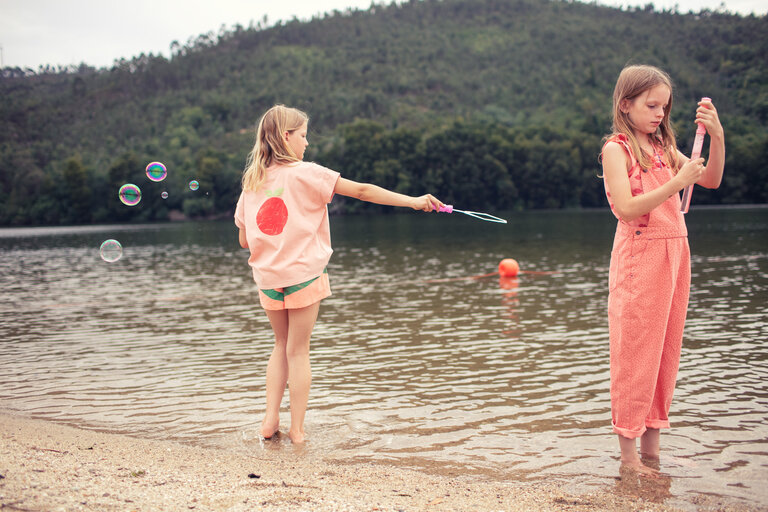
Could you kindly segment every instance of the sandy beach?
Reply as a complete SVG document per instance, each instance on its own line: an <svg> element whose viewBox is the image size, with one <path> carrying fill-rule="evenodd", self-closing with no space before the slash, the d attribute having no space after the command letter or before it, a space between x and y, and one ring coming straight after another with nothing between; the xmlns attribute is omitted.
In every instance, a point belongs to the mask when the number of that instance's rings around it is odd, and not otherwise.
<svg viewBox="0 0 768 512"><path fill-rule="evenodd" d="M429 474L378 464L347 464L314 456L265 450L258 456L243 456L223 450L80 429L48 422L2 413L0 417L0 510L35 511L108 510L184 510L207 511L284 510L341 511L345 510L512 511L620 511L629 510L662 511L681 510L664 504L648 483L629 477L625 486L578 495L566 492L557 484L524 484L520 482L494 482ZM682 510L745 510L713 498L703 498Z"/></svg>

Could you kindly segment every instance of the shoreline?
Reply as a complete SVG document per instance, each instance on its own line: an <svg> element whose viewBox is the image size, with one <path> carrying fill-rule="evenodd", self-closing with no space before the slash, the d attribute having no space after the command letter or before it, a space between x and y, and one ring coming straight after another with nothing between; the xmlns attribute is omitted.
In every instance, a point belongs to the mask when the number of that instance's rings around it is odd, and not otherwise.
<svg viewBox="0 0 768 512"><path fill-rule="evenodd" d="M290 453L283 450L261 450L255 454L245 455L215 448L207 448L166 440L151 440L110 433L87 430L3 412L0 416L0 510L138 510L228 510L301 510L324 511L355 510L398 510L611 511L746 510L743 505L729 504L708 496L684 509L657 502L652 493L644 497L642 488L648 491L648 480L626 477L629 492L635 485L637 492L620 493L607 487L583 494L572 494L557 482L535 483L482 481L468 477L449 477L374 463L345 463L302 452L299 446Z"/></svg>
<svg viewBox="0 0 768 512"><path fill-rule="evenodd" d="M125 230L139 228L154 228L166 226L170 227L186 223L211 223L228 221L234 212L202 218L179 218L134 223L124 222L109 222L93 224L49 225L0 225L0 236L16 236L15 232L25 230L32 231L24 235L52 235L70 232L74 229L84 232L93 232L97 233L109 230ZM605 206L588 207L549 208L516 210L512 209L498 210L502 213L525 214L537 214L559 212L611 212ZM696 209L711 211L722 210L735 210L768 209L768 203L746 203L744 204L702 204L696 205ZM369 213L336 213L329 211L330 215L336 217L377 216ZM410 212L395 212L390 215L406 215Z"/></svg>

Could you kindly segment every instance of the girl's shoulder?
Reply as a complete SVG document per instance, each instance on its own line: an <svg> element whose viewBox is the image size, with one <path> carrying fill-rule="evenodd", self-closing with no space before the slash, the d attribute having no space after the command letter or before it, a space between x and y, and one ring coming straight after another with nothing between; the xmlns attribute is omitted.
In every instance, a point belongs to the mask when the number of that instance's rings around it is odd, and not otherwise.
<svg viewBox="0 0 768 512"><path fill-rule="evenodd" d="M626 134L618 133L606 137L602 150L602 154L604 155L608 152L616 152L622 151L633 163L636 159L634 155L628 138Z"/></svg>
<svg viewBox="0 0 768 512"><path fill-rule="evenodd" d="M615 163L623 162L625 163L628 176L631 177L639 170L639 163L633 152L627 135L619 133L608 136L605 140L601 153L601 158L605 167L606 159Z"/></svg>
<svg viewBox="0 0 768 512"><path fill-rule="evenodd" d="M308 179L324 179L323 176L338 176L339 173L314 162L308 161L301 161L285 165L285 167L293 176Z"/></svg>
<svg viewBox="0 0 768 512"><path fill-rule="evenodd" d="M315 162L311 161L302 161L304 160L290 164L298 168L317 170L330 170L325 167Z"/></svg>
<svg viewBox="0 0 768 512"><path fill-rule="evenodd" d="M339 173L314 162L299 161L285 166L286 173L286 178L296 185L300 187L322 191L333 190L340 175Z"/></svg>
<svg viewBox="0 0 768 512"><path fill-rule="evenodd" d="M614 134L605 137L603 147L604 148L610 144L613 144L629 148L629 140L626 134L620 133Z"/></svg>
<svg viewBox="0 0 768 512"><path fill-rule="evenodd" d="M293 180L314 172L314 168L310 162L297 161L295 162L275 164L267 169L267 180L275 180L280 181L289 180Z"/></svg>
<svg viewBox="0 0 768 512"><path fill-rule="evenodd" d="M298 161L279 165L278 168L283 170L287 170L290 172L295 172L314 171L321 167L313 162L306 161Z"/></svg>

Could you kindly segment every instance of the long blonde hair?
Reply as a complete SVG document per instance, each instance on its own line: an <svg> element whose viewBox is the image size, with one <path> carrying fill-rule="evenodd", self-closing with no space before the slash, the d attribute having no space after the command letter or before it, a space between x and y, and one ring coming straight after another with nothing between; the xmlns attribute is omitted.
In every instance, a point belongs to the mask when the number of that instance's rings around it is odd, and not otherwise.
<svg viewBox="0 0 768 512"><path fill-rule="evenodd" d="M635 100L641 94L659 85L666 85L670 91L670 97L661 122L654 136L655 143L661 145L666 161L676 173L678 169L677 146L674 132L671 126L670 113L673 102L673 85L670 76L660 69L653 66L643 65L632 65L624 68L618 77L613 96L613 112L612 135L622 134L626 136L629 144L635 157L643 168L649 168L653 166L652 156L643 151L634 133L632 123L627 113L621 112L622 102Z"/></svg>
<svg viewBox="0 0 768 512"><path fill-rule="evenodd" d="M284 135L287 132L292 132L302 127L309 119L307 114L297 109L278 104L269 109L262 117L257 125L256 140L254 146L248 157L242 179L242 190L247 191L256 191L261 187L266 178L266 169L273 164L286 164L300 161L286 142Z"/></svg>

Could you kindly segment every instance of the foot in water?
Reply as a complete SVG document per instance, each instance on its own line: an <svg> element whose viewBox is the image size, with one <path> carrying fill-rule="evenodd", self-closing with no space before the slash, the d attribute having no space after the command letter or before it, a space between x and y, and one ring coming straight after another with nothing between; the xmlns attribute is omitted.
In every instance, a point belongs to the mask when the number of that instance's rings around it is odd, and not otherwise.
<svg viewBox="0 0 768 512"><path fill-rule="evenodd" d="M305 439L305 435L303 430L299 431L289 430L288 436L294 444L300 444L304 443Z"/></svg>
<svg viewBox="0 0 768 512"><path fill-rule="evenodd" d="M270 439L278 434L279 434L279 423L275 424L268 424L264 422L261 427L260 434L265 439Z"/></svg>
<svg viewBox="0 0 768 512"><path fill-rule="evenodd" d="M621 463L620 471L632 471L642 476L654 478L660 476L660 471L643 463L640 458L635 458L630 460L622 460Z"/></svg>

